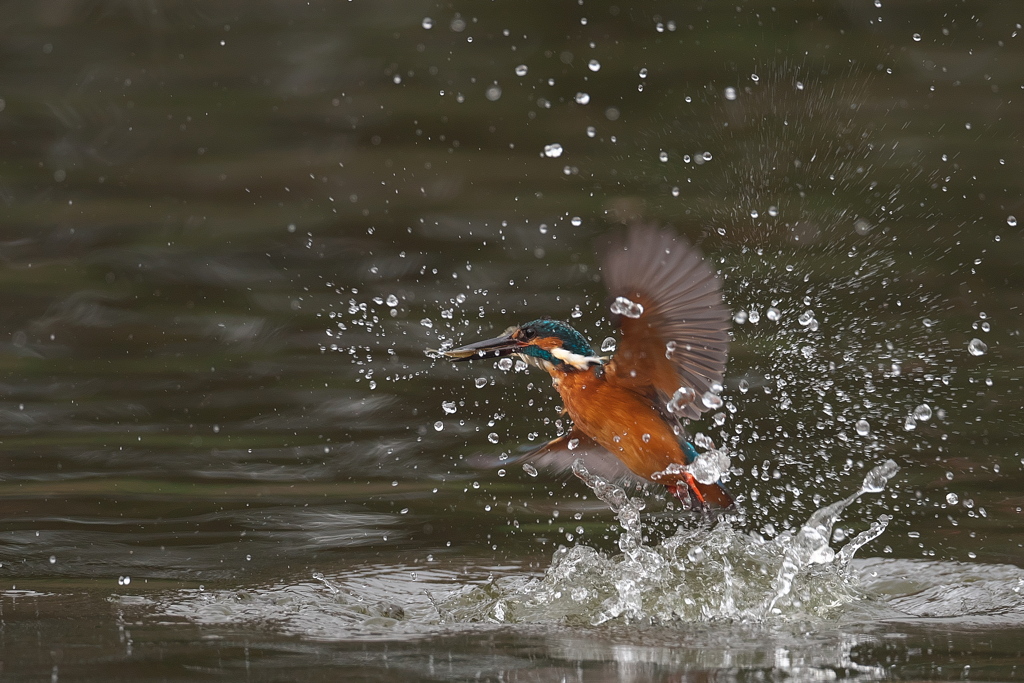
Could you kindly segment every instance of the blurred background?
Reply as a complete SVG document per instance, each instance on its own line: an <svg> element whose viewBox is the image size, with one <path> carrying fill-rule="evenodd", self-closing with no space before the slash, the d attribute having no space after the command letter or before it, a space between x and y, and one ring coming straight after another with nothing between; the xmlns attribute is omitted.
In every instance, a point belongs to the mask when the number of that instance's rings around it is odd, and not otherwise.
<svg viewBox="0 0 1024 683"><path fill-rule="evenodd" d="M564 430L547 376L483 362L454 365L427 359L423 349L478 339L543 314L570 321L597 345L613 334L592 247L600 236L638 220L670 225L701 247L720 274L736 321L723 407L689 428L729 448L735 465L730 487L746 499L747 528L768 538L801 525L813 511L854 491L869 468L890 457L903 467L889 491L850 510L835 539L847 538L884 512L894 521L862 554L895 559L1022 565L1021 311L1024 276L1022 137L1024 70L1024 8L1017 1L575 2L182 2L151 0L44 0L4 3L0 21L0 593L3 670L24 676L189 676L190 657L222 675L246 675L256 644L197 623L193 597L212 588L252 591L299 585L321 572L379 590L385 602L407 569L431 565L449 582L544 570L556 546L579 541L614 550L609 513L578 482L487 466ZM273 612L259 612L264 661L312 662L336 652L293 636L341 637L335 623L303 622L278 633ZM373 679L379 662L337 664ZM211 632L231 645L204 646ZM228 633L247 620L231 612ZM512 658L519 644L493 646Z"/></svg>

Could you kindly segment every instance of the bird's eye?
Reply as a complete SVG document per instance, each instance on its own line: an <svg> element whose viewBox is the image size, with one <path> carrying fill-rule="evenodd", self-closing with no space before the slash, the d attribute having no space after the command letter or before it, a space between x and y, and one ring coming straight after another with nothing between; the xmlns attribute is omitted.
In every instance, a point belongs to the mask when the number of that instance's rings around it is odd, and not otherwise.
<svg viewBox="0 0 1024 683"><path fill-rule="evenodd" d="M521 328L518 336L520 340L524 341L528 341L532 339L536 336L536 331L532 328Z"/></svg>

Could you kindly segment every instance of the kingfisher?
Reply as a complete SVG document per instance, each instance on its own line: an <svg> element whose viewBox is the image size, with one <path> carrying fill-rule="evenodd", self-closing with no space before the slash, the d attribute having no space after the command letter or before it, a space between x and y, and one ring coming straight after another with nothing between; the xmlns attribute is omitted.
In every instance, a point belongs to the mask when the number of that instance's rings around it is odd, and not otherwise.
<svg viewBox="0 0 1024 683"><path fill-rule="evenodd" d="M598 250L602 277L608 290L613 323L620 331L620 341L613 357L599 356L585 337L567 323L543 317L508 329L501 336L438 352L453 361L514 356L549 373L572 424L568 432L522 457L523 462L564 471L581 457L590 471L618 480L634 478L663 485L687 507L706 510L712 506L733 507L733 498L720 483L702 484L685 467L699 456L683 429L683 421L696 420L706 411L719 405L730 335L731 315L723 301L720 281L696 247L667 229L639 224L607 240Z"/></svg>

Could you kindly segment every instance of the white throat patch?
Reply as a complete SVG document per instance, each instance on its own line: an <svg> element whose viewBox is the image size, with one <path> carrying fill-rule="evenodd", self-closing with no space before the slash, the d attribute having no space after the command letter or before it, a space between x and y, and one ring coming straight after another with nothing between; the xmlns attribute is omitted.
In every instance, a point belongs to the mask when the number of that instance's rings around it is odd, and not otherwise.
<svg viewBox="0 0 1024 683"><path fill-rule="evenodd" d="M600 357L586 356L574 353L562 348L553 348L550 353L556 358L566 363L579 370L584 370L595 364L601 364L602 360Z"/></svg>

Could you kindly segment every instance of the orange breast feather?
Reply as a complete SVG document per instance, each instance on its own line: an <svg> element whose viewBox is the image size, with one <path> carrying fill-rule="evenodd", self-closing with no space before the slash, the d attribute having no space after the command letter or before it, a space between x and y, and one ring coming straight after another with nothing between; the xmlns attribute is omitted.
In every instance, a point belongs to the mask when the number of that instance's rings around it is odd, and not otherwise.
<svg viewBox="0 0 1024 683"><path fill-rule="evenodd" d="M647 399L627 389L611 385L592 370L568 373L562 376L558 388L566 408L576 427L619 458L631 471L648 480L653 473L663 470L671 463L685 464L685 458L676 436Z"/></svg>

